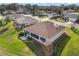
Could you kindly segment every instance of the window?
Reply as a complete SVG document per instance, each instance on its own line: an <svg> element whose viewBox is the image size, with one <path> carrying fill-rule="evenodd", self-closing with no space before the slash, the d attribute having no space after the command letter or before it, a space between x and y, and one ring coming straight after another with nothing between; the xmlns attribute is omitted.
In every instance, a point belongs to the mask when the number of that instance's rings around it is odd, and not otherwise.
<svg viewBox="0 0 79 59"><path fill-rule="evenodd" d="M26 33L22 32L20 34L19 32L19 37L25 36L23 35Z"/></svg>
<svg viewBox="0 0 79 59"><path fill-rule="evenodd" d="M32 36L37 39L39 39L39 36L35 35L36 34L31 33L31 37Z"/></svg>
<svg viewBox="0 0 79 59"><path fill-rule="evenodd" d="M43 42L45 42L45 39L41 37L40 40Z"/></svg>
<svg viewBox="0 0 79 59"><path fill-rule="evenodd" d="M26 30L25 35L29 34L28 30L27 32Z"/></svg>

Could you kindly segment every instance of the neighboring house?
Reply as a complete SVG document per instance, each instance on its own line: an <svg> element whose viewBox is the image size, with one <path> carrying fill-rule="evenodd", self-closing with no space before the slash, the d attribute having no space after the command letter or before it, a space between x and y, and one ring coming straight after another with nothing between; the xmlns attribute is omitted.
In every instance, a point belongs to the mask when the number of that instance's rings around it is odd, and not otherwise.
<svg viewBox="0 0 79 59"><path fill-rule="evenodd" d="M78 19L78 17L79 13L67 13L69 14L65 15L65 19L66 17L69 21L74 22Z"/></svg>
<svg viewBox="0 0 79 59"><path fill-rule="evenodd" d="M75 23L79 24L79 17L75 22Z"/></svg>
<svg viewBox="0 0 79 59"><path fill-rule="evenodd" d="M20 9L15 12L18 14L24 14L24 9L20 8Z"/></svg>
<svg viewBox="0 0 79 59"><path fill-rule="evenodd" d="M77 29L79 29L79 19L78 19L72 24L72 28Z"/></svg>
<svg viewBox="0 0 79 59"><path fill-rule="evenodd" d="M19 15L21 16L15 19L14 20L14 24L16 28L23 28L27 26L32 25L36 23L38 23L37 19L31 17L31 16Z"/></svg>
<svg viewBox="0 0 79 59"><path fill-rule="evenodd" d="M51 44L64 33L64 27L63 27L52 22L47 21L45 22L36 24L28 27L24 29L25 33L24 37L27 37L25 38L30 37L44 45L47 46ZM28 31L28 35L27 33ZM26 34L27 34L27 35L26 36Z"/></svg>
<svg viewBox="0 0 79 59"><path fill-rule="evenodd" d="M4 15L13 14L15 13L15 11L9 10L3 12Z"/></svg>
<svg viewBox="0 0 79 59"><path fill-rule="evenodd" d="M20 9L16 11L16 14L31 14L33 13L29 10Z"/></svg>
<svg viewBox="0 0 79 59"><path fill-rule="evenodd" d="M17 18L21 16L18 14L10 14L6 16L11 20L12 21L13 21Z"/></svg>
<svg viewBox="0 0 79 59"><path fill-rule="evenodd" d="M25 10L24 13L27 14L32 14L32 11L28 10Z"/></svg>
<svg viewBox="0 0 79 59"><path fill-rule="evenodd" d="M56 18L60 18L61 16L56 12L53 11L51 12L52 11L48 12L47 17L48 15L48 18L52 19Z"/></svg>
<svg viewBox="0 0 79 59"><path fill-rule="evenodd" d="M72 10L64 10L62 11L64 15L65 12L65 14L68 13L74 13L76 11Z"/></svg>
<svg viewBox="0 0 79 59"><path fill-rule="evenodd" d="M33 15L36 16L47 16L48 13L44 12L46 11L39 10L38 11L34 11Z"/></svg>

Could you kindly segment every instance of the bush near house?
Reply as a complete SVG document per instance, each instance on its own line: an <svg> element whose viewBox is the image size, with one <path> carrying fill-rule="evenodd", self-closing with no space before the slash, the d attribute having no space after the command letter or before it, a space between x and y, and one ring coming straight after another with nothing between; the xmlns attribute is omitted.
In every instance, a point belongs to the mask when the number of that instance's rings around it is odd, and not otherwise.
<svg viewBox="0 0 79 59"><path fill-rule="evenodd" d="M3 26L7 24L5 20L0 20L0 26Z"/></svg>

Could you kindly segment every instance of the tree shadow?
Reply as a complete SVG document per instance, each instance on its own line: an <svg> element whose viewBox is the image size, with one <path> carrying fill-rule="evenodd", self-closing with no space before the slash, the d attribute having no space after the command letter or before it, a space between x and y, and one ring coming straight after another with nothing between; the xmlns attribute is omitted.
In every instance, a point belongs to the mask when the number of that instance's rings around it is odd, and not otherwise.
<svg viewBox="0 0 79 59"><path fill-rule="evenodd" d="M53 49L53 55L56 56L60 56L62 52L62 51L64 48L66 44L67 44L71 37L70 37L65 33L57 39L53 44L54 44Z"/></svg>

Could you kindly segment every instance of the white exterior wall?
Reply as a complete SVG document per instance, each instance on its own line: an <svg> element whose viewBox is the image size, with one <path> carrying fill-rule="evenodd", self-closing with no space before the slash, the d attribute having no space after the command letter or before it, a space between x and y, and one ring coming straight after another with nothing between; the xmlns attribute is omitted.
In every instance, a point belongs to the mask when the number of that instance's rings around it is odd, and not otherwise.
<svg viewBox="0 0 79 59"><path fill-rule="evenodd" d="M37 39L30 35L27 35L27 37L30 37L39 42L45 45L45 42L43 42L39 39L41 38Z"/></svg>
<svg viewBox="0 0 79 59"><path fill-rule="evenodd" d="M45 44L46 45L50 45L52 43L64 33L64 30L61 31L56 35L49 39L48 38Z"/></svg>

